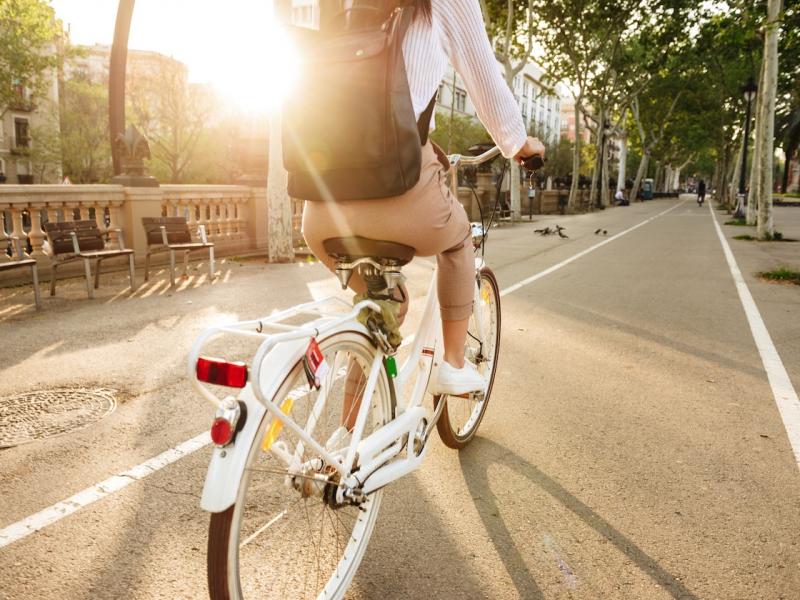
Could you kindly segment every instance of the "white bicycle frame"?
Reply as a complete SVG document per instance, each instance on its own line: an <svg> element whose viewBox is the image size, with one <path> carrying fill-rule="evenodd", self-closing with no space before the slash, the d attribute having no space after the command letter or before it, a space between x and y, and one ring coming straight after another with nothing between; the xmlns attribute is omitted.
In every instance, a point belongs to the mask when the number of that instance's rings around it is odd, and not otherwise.
<svg viewBox="0 0 800 600"><path fill-rule="evenodd" d="M378 304L367 300L352 306L343 299L334 297L297 306L269 317L206 330L194 344L188 358L189 379L199 394L220 410L231 398L222 400L195 376L197 361L207 343L221 334L260 339L261 343L249 366L250 380L235 399L246 404L246 421L233 443L223 448L214 447L200 506L211 512L222 512L234 503L247 463L248 455L267 412L271 419L277 419L298 438L298 448L292 453L284 444L274 443L269 449L286 467L288 476L301 474L306 465L299 461L304 447L340 473L339 500L343 500L348 493L368 494L419 468L425 458L428 438L444 405L440 403L436 414L423 405L429 381L434 376L442 355L441 326L434 268L422 318L412 343L412 348L393 381L398 401L394 418L368 436L363 437L367 416L386 355L377 348L371 364L350 444L345 451L331 452L314 435L315 416L320 414L327 399L323 384L305 428L282 411L277 393L293 368L303 357L311 339L323 340L337 333L353 331L370 337L369 331L355 319L363 308L380 312ZM494 149L478 157L451 157L453 183L455 187L457 167L463 164L477 164L498 155L500 150ZM306 314L312 318L302 326L290 325L285 321ZM483 323L476 323L479 340L484 343L485 328ZM477 284L475 288L476 307L482 301ZM483 267L483 260L476 257L476 273ZM409 389L408 401L404 404L399 403ZM352 473L357 457L359 462L357 474ZM320 482L324 483L328 476L320 476Z"/></svg>

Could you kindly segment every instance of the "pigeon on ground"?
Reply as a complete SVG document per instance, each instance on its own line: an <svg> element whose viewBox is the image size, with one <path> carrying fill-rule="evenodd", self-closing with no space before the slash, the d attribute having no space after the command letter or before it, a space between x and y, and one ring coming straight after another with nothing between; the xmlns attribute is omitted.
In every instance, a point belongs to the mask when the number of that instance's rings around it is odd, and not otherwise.
<svg viewBox="0 0 800 600"><path fill-rule="evenodd" d="M563 238L568 239L569 236L568 236L562 232L566 229L558 225L556 225L556 229L559 236L559 237Z"/></svg>
<svg viewBox="0 0 800 600"><path fill-rule="evenodd" d="M602 229L597 229L594 233L595 235L599 235L602 231Z"/></svg>

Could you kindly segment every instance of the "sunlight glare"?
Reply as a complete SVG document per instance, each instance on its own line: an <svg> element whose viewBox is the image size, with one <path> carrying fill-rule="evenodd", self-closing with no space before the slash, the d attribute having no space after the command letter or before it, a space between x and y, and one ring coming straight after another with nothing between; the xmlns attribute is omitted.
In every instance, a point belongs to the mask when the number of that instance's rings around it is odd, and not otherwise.
<svg viewBox="0 0 800 600"><path fill-rule="evenodd" d="M239 48L238 52L232 54L226 63L210 74L211 81L220 93L240 108L249 112L260 113L271 112L281 104L296 82L300 66L298 57L289 37L284 30L271 23L261 31L260 36L230 46Z"/></svg>
<svg viewBox="0 0 800 600"><path fill-rule="evenodd" d="M299 59L286 32L273 20L271 3L260 0L229 0L229 10L219 12L195 9L184 27L171 29L171 44L175 49L175 57L189 65L191 82L211 83L218 93L234 107L251 113L264 114L278 107L297 78ZM139 15L142 24L154 22L143 9Z"/></svg>

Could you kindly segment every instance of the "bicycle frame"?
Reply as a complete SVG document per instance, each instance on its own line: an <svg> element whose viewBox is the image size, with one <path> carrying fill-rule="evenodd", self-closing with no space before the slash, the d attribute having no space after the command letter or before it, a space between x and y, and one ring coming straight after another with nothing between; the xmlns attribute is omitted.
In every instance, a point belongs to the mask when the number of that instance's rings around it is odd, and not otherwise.
<svg viewBox="0 0 800 600"><path fill-rule="evenodd" d="M368 494L417 469L426 455L427 441L445 403L440 403L437 412L422 406L430 380L442 358L441 324L434 266L421 321L413 340L411 351L393 381L397 398L403 398L409 386L413 384L408 402L398 407L392 420L365 438L362 437L371 400L386 356L380 349L376 349L349 446L345 455L330 452L308 431L283 412L274 398L288 375L302 357L312 338L323 339L343 331L355 331L369 337L369 332L355 319L363 308L380 312L378 305L368 300L351 307L344 299L334 297L301 305L263 319L247 321L206 330L194 344L188 359L189 379L197 392L219 409L224 403L197 379L195 368L203 348L214 337L225 334L263 340L250 365L251 379L235 399L245 404L247 417L244 426L230 446L214 449L200 505L209 512L222 512L233 504L247 465L248 454L267 412L295 435L303 447L309 448L340 474L339 501L346 490ZM478 157L451 156L452 174L451 185L455 191L458 166L478 164L499 155L496 148ZM274 444L270 449L285 465L289 475L301 473L300 452L292 454L278 444ZM315 317L303 326L288 325L285 321L300 315ZM314 412L321 413L326 397L323 389L316 402ZM482 259L476 257L476 276L483 264ZM350 309L339 313L325 309L333 307ZM475 285L475 302L480 302L479 287ZM481 339L484 334L483 324L477 323ZM357 477L352 472L357 457L358 461ZM407 456L401 458L404 448Z"/></svg>

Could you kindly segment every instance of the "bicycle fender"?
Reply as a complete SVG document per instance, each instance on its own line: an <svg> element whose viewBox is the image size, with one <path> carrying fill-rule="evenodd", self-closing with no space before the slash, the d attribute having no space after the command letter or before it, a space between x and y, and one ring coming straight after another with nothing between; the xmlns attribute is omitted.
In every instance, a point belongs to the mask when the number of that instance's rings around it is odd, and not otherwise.
<svg viewBox="0 0 800 600"><path fill-rule="evenodd" d="M244 402L247 411L245 425L237 434L233 443L223 448L214 448L208 469L201 499L201 508L209 512L223 512L234 504L247 465L248 455L268 410L255 396L251 385L260 384L266 398L272 398L277 391L287 373L297 361L301 359L308 344L305 339L279 344L267 354L262 365L260 382L250 382L238 396L238 400Z"/></svg>
<svg viewBox="0 0 800 600"><path fill-rule="evenodd" d="M265 398L272 398L277 392L293 365L302 358L308 345L308 340L303 339L279 344L266 355L261 370L261 381L248 383L237 398L246 404L247 413L245 425L237 434L234 442L224 448L214 448L206 477L200 505L202 509L214 513L223 512L234 504L246 469L248 456L267 411L266 407L257 400L251 386L258 383ZM345 323L333 330L326 332L325 338L345 330L354 330L368 336L367 330L359 324Z"/></svg>
<svg viewBox="0 0 800 600"><path fill-rule="evenodd" d="M201 499L201 508L209 512L216 513L225 511L234 504L245 469L249 451L260 424L267 410L255 397L248 385L238 397L246 406L247 413L244 427L237 434L234 442L225 448L214 448L206 477Z"/></svg>

